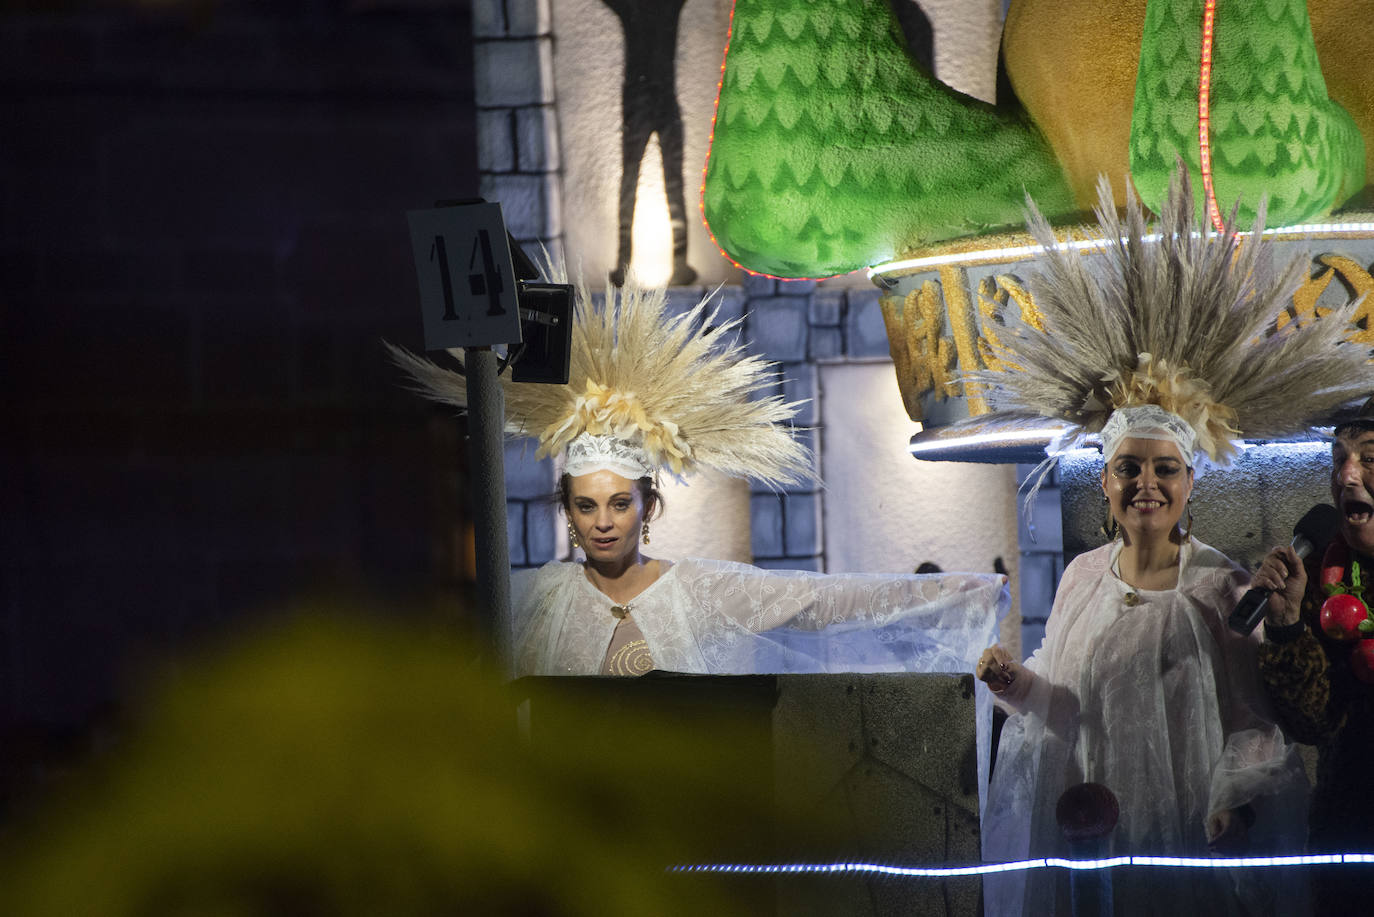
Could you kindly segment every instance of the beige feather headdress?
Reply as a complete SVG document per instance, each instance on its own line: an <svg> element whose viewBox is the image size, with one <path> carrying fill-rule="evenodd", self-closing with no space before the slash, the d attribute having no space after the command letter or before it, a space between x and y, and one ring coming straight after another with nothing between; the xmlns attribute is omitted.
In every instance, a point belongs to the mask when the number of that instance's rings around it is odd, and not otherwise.
<svg viewBox="0 0 1374 917"><path fill-rule="evenodd" d="M633 452L644 472L667 470L678 477L704 467L775 486L815 479L811 456L790 434L788 424L800 405L763 393L777 383L776 365L746 353L736 332L740 319L716 325L719 308L712 308L710 295L680 315L669 309L665 288L642 288L629 279L619 291L609 287L601 303L596 303L582 282L576 284L568 385L515 383L501 376L509 434L537 436L540 457L575 447ZM414 379L421 394L442 403L465 408L467 402L464 376L388 344L395 361Z"/></svg>
<svg viewBox="0 0 1374 917"><path fill-rule="evenodd" d="M1234 438L1272 439L1297 435L1326 419L1340 406L1367 397L1374 386L1369 350L1345 339L1358 302L1348 302L1323 315L1280 325L1277 320L1306 276L1309 260L1301 254L1277 264L1273 245L1262 237L1265 208L1262 201L1251 234L1238 237L1233 217L1219 234L1197 220L1186 172L1178 171L1152 236L1139 201L1129 186L1124 221L1117 214L1108 180L1099 181L1098 244L1086 257L1059 244L1046 221L1031 201L1028 228L1046 251L1028 287L1045 322L1042 330L1017 321L1001 333L1000 359L1012 368L968 374L990 400L999 421L1059 419L1068 426L1051 452L1079 443L1085 433L1100 433L1115 411L1154 404L1187 422L1198 455L1222 465L1234 456Z"/></svg>

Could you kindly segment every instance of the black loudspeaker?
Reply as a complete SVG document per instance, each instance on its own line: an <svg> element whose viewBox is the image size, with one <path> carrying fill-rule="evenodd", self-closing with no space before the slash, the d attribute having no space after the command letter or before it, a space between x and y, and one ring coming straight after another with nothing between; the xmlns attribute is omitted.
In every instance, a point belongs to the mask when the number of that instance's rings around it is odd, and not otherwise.
<svg viewBox="0 0 1374 917"><path fill-rule="evenodd" d="M569 378L573 293L573 285L530 282L520 280L518 294L522 342L522 350L513 362L511 379L516 382L566 384Z"/></svg>

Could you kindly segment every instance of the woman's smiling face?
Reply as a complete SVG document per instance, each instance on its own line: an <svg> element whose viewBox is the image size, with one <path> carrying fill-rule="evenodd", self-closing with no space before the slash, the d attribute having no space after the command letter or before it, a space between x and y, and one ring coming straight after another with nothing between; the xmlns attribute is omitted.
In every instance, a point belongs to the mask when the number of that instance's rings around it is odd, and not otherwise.
<svg viewBox="0 0 1374 917"><path fill-rule="evenodd" d="M1116 452L1104 466L1101 476L1102 486L1114 518L1131 540L1170 535L1177 526L1192 492L1193 475L1174 441L1141 437L1126 437L1119 445Z"/></svg>

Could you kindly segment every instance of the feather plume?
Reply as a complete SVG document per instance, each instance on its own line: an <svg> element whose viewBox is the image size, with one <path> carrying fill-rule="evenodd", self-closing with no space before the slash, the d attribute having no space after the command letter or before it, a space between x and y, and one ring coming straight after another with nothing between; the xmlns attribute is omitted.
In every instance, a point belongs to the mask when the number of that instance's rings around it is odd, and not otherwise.
<svg viewBox="0 0 1374 917"><path fill-rule="evenodd" d="M619 292L610 287L597 305L583 282L577 282L568 385L515 383L502 376L509 434L537 436L540 456L561 452L580 433L609 434L642 446L654 466L680 476L706 466L732 476L752 478L771 486L815 480L810 454L790 434L788 424L801 404L762 394L777 383L776 365L747 353L738 338L739 319L718 324L719 312L708 296L680 315L669 311L665 289L639 287L629 280ZM442 404L466 407L466 388L463 376L388 343L392 358L410 377L419 393Z"/></svg>
<svg viewBox="0 0 1374 917"><path fill-rule="evenodd" d="M1135 191L1129 187L1124 218L1114 208L1109 181L1099 181L1098 243L1087 257L1061 247L1032 201L1027 226L1046 251L1029 288L1044 319L1043 330L1015 321L1000 335L998 357L1016 368L967 374L986 393L999 421L1051 417L1069 424L1061 443L1078 441L1084 433L1100 431L1113 410L1128 405L1157 404L1187 420L1198 435L1199 450L1214 462L1225 463L1233 455L1233 438L1278 438L1299 434L1349 402L1367 397L1374 386L1369 350L1345 339L1359 302L1348 302L1323 316L1278 327L1276 320L1305 276L1309 259L1301 255L1277 264L1273 246L1261 236L1265 212L1262 201L1250 236L1237 236L1234 211L1220 234L1197 221L1186 171L1177 172L1152 237Z"/></svg>

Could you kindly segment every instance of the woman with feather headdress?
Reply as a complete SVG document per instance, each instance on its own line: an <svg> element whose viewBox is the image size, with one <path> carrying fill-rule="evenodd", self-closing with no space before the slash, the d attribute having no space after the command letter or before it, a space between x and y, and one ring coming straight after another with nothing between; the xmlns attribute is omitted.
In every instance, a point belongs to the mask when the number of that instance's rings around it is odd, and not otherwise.
<svg viewBox="0 0 1374 917"><path fill-rule="evenodd" d="M1257 639L1230 632L1226 618L1252 579L1224 555L1193 537L1188 502L1199 463L1228 461L1235 438L1276 438L1298 434L1372 387L1367 351L1343 340L1355 304L1318 319L1277 329L1274 320L1304 276L1305 259L1278 266L1261 235L1263 211L1248 238L1198 226L1186 175L1179 173L1152 238L1135 195L1130 193L1123 224L1104 179L1100 188L1101 242L1091 260L1061 248L1033 205L1029 227L1047 250L1040 273L1031 285L1045 328L1015 327L1003 338L1013 370L977 374L996 410L1012 418L1055 418L1068 426L1049 459L1090 433L1100 434L1104 463L1100 476L1112 541L1073 560L1063 572L1042 645L1023 666L998 645L985 650L975 670L1007 712L983 824L984 857L1001 861L1069 854L1055 814L1061 793L1081 783L1105 784L1116 796L1120 817L1102 855L1205 855L1239 851L1267 836L1301 846L1301 800L1307 786L1300 759L1270 717L1256 674ZM1221 870L1176 870L1167 878L1135 868L1115 875L1115 913L1154 913L1186 904L1186 913L1243 913L1255 906L1256 877L1238 882ZM1067 913L1066 877L1044 871L988 878L988 914Z"/></svg>
<svg viewBox="0 0 1374 917"><path fill-rule="evenodd" d="M645 556L652 521L664 505L655 482L662 473L682 476L704 467L776 486L812 478L812 459L785 426L798 406L761 393L774 383L774 366L745 352L731 321L720 323L707 298L680 315L669 310L665 289L642 289L631 280L620 290L608 289L600 304L578 284L569 381L565 386L504 382L509 432L537 436L540 453L564 458L557 498L568 518L570 540L585 553L585 562L556 562L512 576L516 674L638 675L654 669L711 674L824 671L966 671L1010 604L1004 577L978 574L926 576L833 575L769 570L718 560L686 558L674 562ZM459 407L467 403L463 377L393 347L393 354L427 397Z"/></svg>

